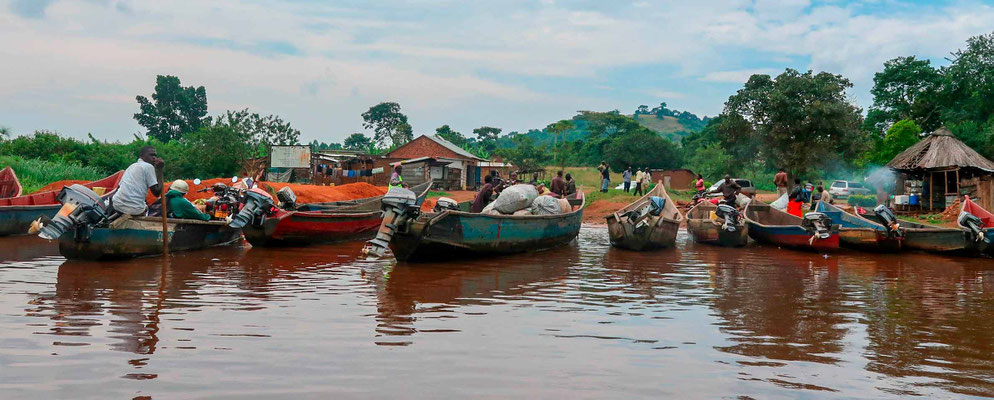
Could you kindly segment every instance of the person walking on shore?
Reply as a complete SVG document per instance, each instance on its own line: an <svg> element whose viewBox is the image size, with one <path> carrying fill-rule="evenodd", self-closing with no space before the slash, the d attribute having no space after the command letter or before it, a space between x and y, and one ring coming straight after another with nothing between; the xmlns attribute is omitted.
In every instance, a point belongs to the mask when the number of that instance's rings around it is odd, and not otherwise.
<svg viewBox="0 0 994 400"><path fill-rule="evenodd" d="M780 168L778 173L775 175L774 182L777 190L777 194L778 198L781 197L788 192L788 180L787 175L784 169Z"/></svg>
<svg viewBox="0 0 994 400"><path fill-rule="evenodd" d="M624 187L623 185L624 192L629 193L630 191L632 178L632 174L631 167L627 167L623 174L623 181Z"/></svg>
<svg viewBox="0 0 994 400"><path fill-rule="evenodd" d="M610 182L610 172L608 164L603 160L598 169L601 174L601 192L607 193L609 188Z"/></svg>
<svg viewBox="0 0 994 400"><path fill-rule="evenodd" d="M639 196L643 195L643 188L644 172L640 169L636 169L635 180L635 187L634 191L633 196Z"/></svg>

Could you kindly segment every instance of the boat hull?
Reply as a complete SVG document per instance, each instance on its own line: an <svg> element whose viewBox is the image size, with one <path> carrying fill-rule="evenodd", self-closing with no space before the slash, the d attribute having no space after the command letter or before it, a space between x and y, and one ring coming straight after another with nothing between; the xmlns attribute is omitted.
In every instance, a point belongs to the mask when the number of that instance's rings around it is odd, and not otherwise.
<svg viewBox="0 0 994 400"><path fill-rule="evenodd" d="M708 244L726 247L741 247L746 245L749 239L748 232L748 226L744 224L740 226L733 232L726 231L708 219L687 219L687 230L693 240L697 243Z"/></svg>
<svg viewBox="0 0 994 400"><path fill-rule="evenodd" d="M633 251L647 251L671 248L675 246L677 234L684 217L678 210L666 191L664 185L660 182L643 196L607 217L609 239L612 246ZM651 197L660 197L664 199L663 209L659 211L659 215L642 216L639 222L634 223L625 215L631 212L642 213L645 207L649 206Z"/></svg>
<svg viewBox="0 0 994 400"><path fill-rule="evenodd" d="M904 249L904 237L890 233L883 225L846 212L831 204L819 202L816 210L828 216L839 226L840 246L848 248L865 251L888 252L896 252Z"/></svg>
<svg viewBox="0 0 994 400"><path fill-rule="evenodd" d="M909 228L904 230L904 246L910 249L941 253L961 253L972 252L972 246L968 231L961 229L946 229L942 228L930 229L921 229Z"/></svg>
<svg viewBox="0 0 994 400"><path fill-rule="evenodd" d="M382 211L359 213L311 212L290 212L280 211L276 216L266 219L260 227L249 225L243 228L244 236L248 242L257 247L306 245L370 239L375 235L382 221Z"/></svg>
<svg viewBox="0 0 994 400"><path fill-rule="evenodd" d="M422 215L416 220L409 223L407 228L394 234L390 247L397 259L401 261L418 262L462 258L469 258L537 251L558 247L569 243L579 234L582 218L582 209L569 214L537 216L498 216L449 211Z"/></svg>
<svg viewBox="0 0 994 400"><path fill-rule="evenodd" d="M91 229L89 238L77 240L77 231L66 232L59 240L59 252L68 259L98 260L130 258L162 254L163 233L160 219L149 217L136 217L125 220L119 220L112 223L111 227ZM237 243L241 241L241 230L228 227L225 221L202 221L175 219L168 219L169 252L187 251Z"/></svg>
<svg viewBox="0 0 994 400"><path fill-rule="evenodd" d="M649 225L639 230L634 228L629 224L624 224L614 220L609 220L608 225L610 242L612 246L635 251L645 251L662 249L674 247L679 227L679 222L659 217L652 217Z"/></svg>
<svg viewBox="0 0 994 400"><path fill-rule="evenodd" d="M838 249L840 245L840 238L837 226L833 226L830 232L830 236L825 239L816 238L812 241L812 235L803 228L799 226L766 226L750 222L748 224L748 235L758 242L788 247L803 249L810 249L820 251L829 251Z"/></svg>
<svg viewBox="0 0 994 400"><path fill-rule="evenodd" d="M41 217L52 219L63 205L59 204L54 205L24 206L14 206L0 207L0 236L16 235L27 234L31 222Z"/></svg>
<svg viewBox="0 0 994 400"><path fill-rule="evenodd" d="M49 191L16 197L0 199L0 236L26 234L31 223L40 217L53 218L63 205L55 199L60 191ZM92 189L99 187L105 188L107 193L102 196L106 200L112 196L124 172L120 171L100 180L90 182L82 185Z"/></svg>

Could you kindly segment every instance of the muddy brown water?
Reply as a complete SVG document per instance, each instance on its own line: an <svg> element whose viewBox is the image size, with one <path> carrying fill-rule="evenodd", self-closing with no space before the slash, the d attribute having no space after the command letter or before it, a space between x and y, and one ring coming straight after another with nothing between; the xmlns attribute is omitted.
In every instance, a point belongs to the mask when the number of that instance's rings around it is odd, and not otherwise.
<svg viewBox="0 0 994 400"><path fill-rule="evenodd" d="M69 262L58 256L56 247L26 237L0 239L0 398L213 398L756 398L951 398L994 397L994 261L917 254L885 255L846 252L828 256L753 245L740 250L693 244L682 231L675 250L639 254L609 248L604 227L584 227L577 241L567 247L535 254L440 264L412 265L356 259L361 243L290 249L223 248L175 255L168 264L156 258L109 263Z"/></svg>

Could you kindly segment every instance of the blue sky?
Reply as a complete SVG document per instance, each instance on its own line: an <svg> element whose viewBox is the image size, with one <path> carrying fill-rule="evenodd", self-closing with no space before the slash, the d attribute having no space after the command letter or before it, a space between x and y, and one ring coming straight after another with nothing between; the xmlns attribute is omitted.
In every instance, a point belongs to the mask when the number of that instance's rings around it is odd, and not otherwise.
<svg viewBox="0 0 994 400"><path fill-rule="evenodd" d="M672 108L713 116L752 73L777 73L786 68L840 73L854 81L849 96L864 109L871 104L872 77L886 59L913 54L943 66L949 53L963 46L968 37L994 31L994 3L974 1L813 1L809 0L593 1L457 1L443 0L381 1L171 0L0 0L0 124L22 135L43 128L82 138L89 132L102 139L127 140L142 130L131 117L137 110L135 95L150 95L156 74L177 74L185 85L205 85L211 115L246 107L259 113L280 115L300 129L304 140L340 141L352 132L362 132L360 113L380 101L399 101L418 135L446 123L465 133L483 125L522 131L572 116L577 110L634 110L638 105L665 102Z"/></svg>

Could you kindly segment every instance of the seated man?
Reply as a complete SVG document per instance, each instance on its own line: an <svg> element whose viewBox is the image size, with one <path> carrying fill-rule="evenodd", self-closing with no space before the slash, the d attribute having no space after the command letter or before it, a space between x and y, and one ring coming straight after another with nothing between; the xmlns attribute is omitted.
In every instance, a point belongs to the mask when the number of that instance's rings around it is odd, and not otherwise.
<svg viewBox="0 0 994 400"><path fill-rule="evenodd" d="M492 196L494 191L493 180L493 176L487 175L484 180L485 182L483 186L476 196L470 208L470 212L475 213L480 213L492 200Z"/></svg>
<svg viewBox="0 0 994 400"><path fill-rule="evenodd" d="M184 197L188 192L189 188L188 184L182 180L176 180L170 185L169 190L166 195L168 215L173 218L188 219L207 221L211 219L209 215L201 211L200 207L194 205Z"/></svg>
<svg viewBox="0 0 994 400"><path fill-rule="evenodd" d="M111 200L111 207L114 212L135 216L145 215L147 209L146 194L150 190L155 197L161 194L163 184L162 171L165 162L157 156L156 148L150 146L146 146L141 149L138 160L126 169L121 179L118 187Z"/></svg>
<svg viewBox="0 0 994 400"><path fill-rule="evenodd" d="M741 189L741 186L731 179L729 174L724 176L724 180L717 188L707 193L721 193L725 202L730 205L736 206L736 198Z"/></svg>

